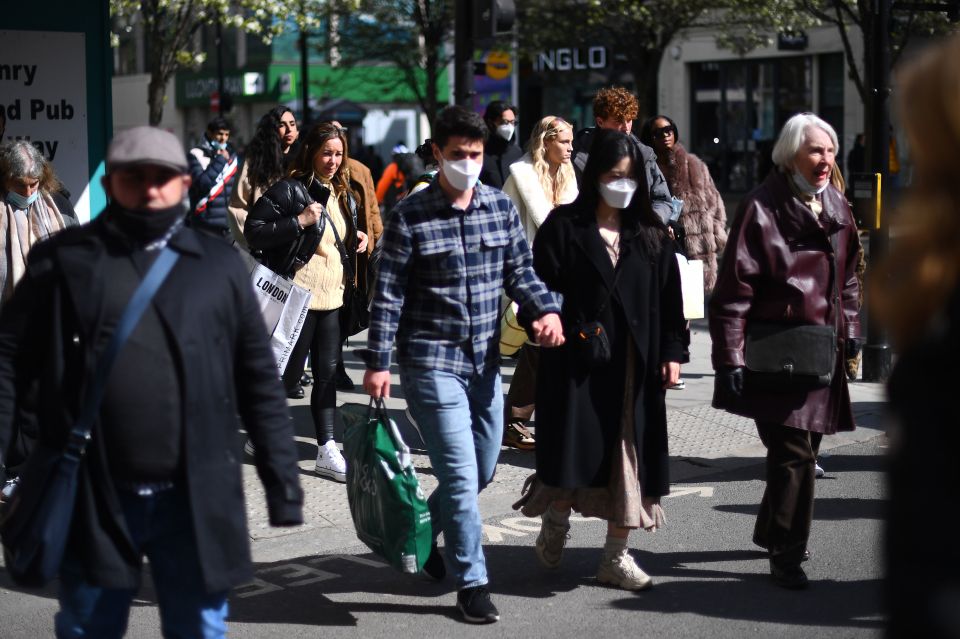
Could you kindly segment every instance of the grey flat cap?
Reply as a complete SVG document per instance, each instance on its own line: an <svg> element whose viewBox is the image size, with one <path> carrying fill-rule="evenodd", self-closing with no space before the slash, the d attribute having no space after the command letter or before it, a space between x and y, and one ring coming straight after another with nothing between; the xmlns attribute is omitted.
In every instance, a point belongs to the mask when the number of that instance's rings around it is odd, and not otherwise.
<svg viewBox="0 0 960 639"><path fill-rule="evenodd" d="M106 169L108 173L121 167L135 165L155 165L170 168L182 173L187 173L186 154L182 145L176 136L162 129L148 126L141 126L122 131L115 136L108 147L106 159Z"/></svg>

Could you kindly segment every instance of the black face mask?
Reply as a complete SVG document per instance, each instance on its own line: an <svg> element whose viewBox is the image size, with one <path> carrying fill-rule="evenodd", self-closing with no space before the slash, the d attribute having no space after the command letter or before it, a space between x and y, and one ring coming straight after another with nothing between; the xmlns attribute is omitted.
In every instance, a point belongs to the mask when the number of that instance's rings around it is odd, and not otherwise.
<svg viewBox="0 0 960 639"><path fill-rule="evenodd" d="M186 208L182 203L165 209L156 210L138 209L127 209L112 201L105 212L107 222L114 227L117 233L137 244L145 244L160 239L178 219L184 218L186 214Z"/></svg>

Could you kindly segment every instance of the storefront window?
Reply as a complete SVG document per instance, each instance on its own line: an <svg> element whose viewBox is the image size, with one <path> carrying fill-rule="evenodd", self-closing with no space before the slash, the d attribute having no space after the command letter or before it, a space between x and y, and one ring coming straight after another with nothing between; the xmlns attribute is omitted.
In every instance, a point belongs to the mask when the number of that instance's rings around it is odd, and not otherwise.
<svg viewBox="0 0 960 639"><path fill-rule="evenodd" d="M692 65L693 99L690 142L691 150L707 162L719 189L732 192L746 192L758 184L771 168L770 156L775 138L786 119L798 112L812 109L812 57L796 57L771 60L754 60L730 62L711 62Z"/></svg>
<svg viewBox="0 0 960 639"><path fill-rule="evenodd" d="M843 53L820 55L818 60L819 66L819 115L826 121L834 127L842 147L844 140L844 72L845 68ZM845 152L850 150L841 148L838 152L838 158L845 157Z"/></svg>

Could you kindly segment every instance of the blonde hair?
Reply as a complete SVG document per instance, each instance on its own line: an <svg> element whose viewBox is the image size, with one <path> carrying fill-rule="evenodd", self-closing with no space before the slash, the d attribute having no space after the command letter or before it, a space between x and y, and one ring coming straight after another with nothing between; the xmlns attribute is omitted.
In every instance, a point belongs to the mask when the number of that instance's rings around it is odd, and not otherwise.
<svg viewBox="0 0 960 639"><path fill-rule="evenodd" d="M898 238L890 254L871 281L869 301L878 318L888 326L896 345L902 348L922 336L930 321L946 305L960 280L960 34L929 50L904 68L897 79L901 118L911 145L915 169L913 187L903 201L897 214Z"/></svg>
<svg viewBox="0 0 960 639"><path fill-rule="evenodd" d="M573 126L558 116L546 116L537 122L528 141L527 150L531 156L534 168L544 192L549 202L554 205L560 204L559 199L566 189L568 185L576 180L572 162L562 163L554 178L550 173L550 167L546 157L546 143L555 139L565 128L573 132Z"/></svg>

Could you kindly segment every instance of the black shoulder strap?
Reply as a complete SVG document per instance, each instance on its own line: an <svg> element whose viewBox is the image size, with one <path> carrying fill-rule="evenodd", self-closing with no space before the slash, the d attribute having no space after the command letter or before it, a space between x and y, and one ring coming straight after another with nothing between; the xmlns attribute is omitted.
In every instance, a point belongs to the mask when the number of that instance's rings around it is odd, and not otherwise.
<svg viewBox="0 0 960 639"><path fill-rule="evenodd" d="M336 245L340 254L344 269L348 276L348 281L353 282L355 278L355 270L352 261L350 260L345 247L340 237L335 225L325 206L322 213L325 216L334 235Z"/></svg>

